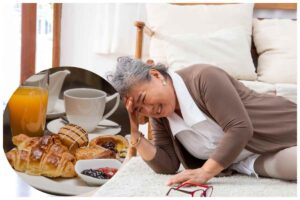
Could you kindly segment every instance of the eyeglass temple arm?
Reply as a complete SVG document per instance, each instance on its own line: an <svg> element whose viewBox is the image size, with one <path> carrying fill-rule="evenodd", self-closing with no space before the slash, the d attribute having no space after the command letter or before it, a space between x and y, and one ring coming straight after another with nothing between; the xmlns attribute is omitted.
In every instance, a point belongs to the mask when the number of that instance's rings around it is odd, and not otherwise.
<svg viewBox="0 0 300 200"><path fill-rule="evenodd" d="M184 186L190 185L195 186L204 187L205 188L209 188L210 186L199 184L187 182L185 183L184 183L176 187L178 189Z"/></svg>
<svg viewBox="0 0 300 200"><path fill-rule="evenodd" d="M191 194L191 192L179 189L175 188L170 188L166 195L168 196L171 191L172 190L176 190L187 194Z"/></svg>

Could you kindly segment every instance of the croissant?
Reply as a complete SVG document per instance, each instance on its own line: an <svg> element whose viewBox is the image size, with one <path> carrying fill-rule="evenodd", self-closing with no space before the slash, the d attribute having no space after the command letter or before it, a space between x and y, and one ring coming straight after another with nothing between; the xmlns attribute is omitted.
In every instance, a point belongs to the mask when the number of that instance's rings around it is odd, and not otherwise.
<svg viewBox="0 0 300 200"><path fill-rule="evenodd" d="M16 147L5 154L9 162L14 169L21 172L24 172L30 175L40 175L50 177L72 177L76 176L76 173L74 167L76 160L74 156L69 152L67 147L63 145L57 135L47 135L40 137L29 137L23 134L16 135L12 139L13 143Z"/></svg>

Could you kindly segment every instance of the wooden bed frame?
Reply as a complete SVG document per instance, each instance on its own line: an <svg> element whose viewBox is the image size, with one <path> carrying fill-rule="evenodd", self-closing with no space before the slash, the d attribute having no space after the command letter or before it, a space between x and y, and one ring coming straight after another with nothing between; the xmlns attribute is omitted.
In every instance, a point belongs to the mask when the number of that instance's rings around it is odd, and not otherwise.
<svg viewBox="0 0 300 200"><path fill-rule="evenodd" d="M142 57L143 40L144 32L147 36L152 37L155 33L155 32L151 30L148 26L146 26L144 22L140 21L136 21L134 25L136 26L136 39L135 58L137 59L141 59ZM260 9L269 10L297 10L297 3L255 3L254 9L256 10ZM174 3L174 5L186 6L197 5L215 5L226 4L224 3ZM135 156L137 151L133 148L131 148L129 152L130 156ZM148 126L148 139L152 141L152 136L149 124ZM141 124L148 122L147 118L142 118L139 120ZM250 50L252 51L252 55L256 54L256 50L254 46L255 45L251 45L254 47ZM147 60L147 62L153 62L153 60ZM255 64L255 59L254 62Z"/></svg>

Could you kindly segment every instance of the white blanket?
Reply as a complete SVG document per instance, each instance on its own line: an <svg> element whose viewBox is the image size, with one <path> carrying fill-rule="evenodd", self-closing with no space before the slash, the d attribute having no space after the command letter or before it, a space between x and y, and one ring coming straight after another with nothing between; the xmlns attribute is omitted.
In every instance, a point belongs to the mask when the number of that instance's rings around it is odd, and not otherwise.
<svg viewBox="0 0 300 200"><path fill-rule="evenodd" d="M164 184L172 175L167 175L157 174L139 157L134 157L122 168L121 168L117 174L97 191L93 196L119 196L123 197L136 196L164 196L169 189L170 188ZM227 196L241 196L245 197L250 196L257 196L262 197L273 196L284 197L282 196L296 197L297 193L297 184L295 183L283 181L275 179L250 177L242 175L234 175L230 177L226 177L214 178L209 181L209 185L212 185L214 188L212 196L214 197Z"/></svg>

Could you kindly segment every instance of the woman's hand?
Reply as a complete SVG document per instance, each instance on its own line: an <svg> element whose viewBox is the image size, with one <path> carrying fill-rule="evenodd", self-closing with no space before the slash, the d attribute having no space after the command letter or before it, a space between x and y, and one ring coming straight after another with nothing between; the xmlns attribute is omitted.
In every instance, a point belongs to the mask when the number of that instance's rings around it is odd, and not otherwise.
<svg viewBox="0 0 300 200"><path fill-rule="evenodd" d="M210 159L207 160L201 168L194 169L190 170L185 170L182 172L172 177L167 181L167 185L171 185L179 183L179 184L187 182L189 182L201 184L205 184L208 180L212 178L221 172L224 168L224 167L214 160L210 158Z"/></svg>
<svg viewBox="0 0 300 200"><path fill-rule="evenodd" d="M213 177L213 175L207 172L202 168L198 168L196 169L188 169L181 172L173 176L168 180L166 184L169 186L173 185L174 184L181 184L187 182L200 184L204 184L208 182L207 181Z"/></svg>
<svg viewBox="0 0 300 200"><path fill-rule="evenodd" d="M135 110L134 112L133 104L133 100L132 97L124 97L124 99L123 99L125 103L126 108L129 114L130 123L131 131L132 132L138 132L138 125L139 127L138 118L138 114Z"/></svg>

